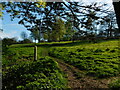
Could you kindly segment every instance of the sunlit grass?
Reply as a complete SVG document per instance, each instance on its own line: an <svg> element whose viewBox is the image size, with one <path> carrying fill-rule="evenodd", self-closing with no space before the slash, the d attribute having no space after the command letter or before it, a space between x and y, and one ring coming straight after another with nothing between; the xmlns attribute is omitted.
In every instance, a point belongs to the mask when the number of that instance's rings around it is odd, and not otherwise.
<svg viewBox="0 0 120 90"><path fill-rule="evenodd" d="M120 55L118 54L119 50L119 46L118 46L119 41L117 40L113 40L109 41L96 43L82 44L77 46L65 47L55 47L51 48L50 52L48 53L53 56L61 59L67 63L71 64L76 67L80 69L81 70L86 70L86 72L88 75L92 75L100 78L105 77L103 78L119 75L119 66L120 62L119 59Z"/></svg>

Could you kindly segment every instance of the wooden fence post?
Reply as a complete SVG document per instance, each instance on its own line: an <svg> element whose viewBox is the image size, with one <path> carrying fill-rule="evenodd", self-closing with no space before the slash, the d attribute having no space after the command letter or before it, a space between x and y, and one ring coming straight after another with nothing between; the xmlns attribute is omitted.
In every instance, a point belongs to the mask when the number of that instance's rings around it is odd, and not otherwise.
<svg viewBox="0 0 120 90"><path fill-rule="evenodd" d="M38 60L37 59L37 46L34 46L34 61Z"/></svg>

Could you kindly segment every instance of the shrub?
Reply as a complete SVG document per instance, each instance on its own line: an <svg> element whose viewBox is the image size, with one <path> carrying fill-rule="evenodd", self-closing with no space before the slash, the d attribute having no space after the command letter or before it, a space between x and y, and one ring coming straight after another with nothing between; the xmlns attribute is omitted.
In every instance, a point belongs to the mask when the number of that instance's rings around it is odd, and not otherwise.
<svg viewBox="0 0 120 90"><path fill-rule="evenodd" d="M32 41L28 39L24 39L24 40L18 42L22 44L28 43L32 43Z"/></svg>

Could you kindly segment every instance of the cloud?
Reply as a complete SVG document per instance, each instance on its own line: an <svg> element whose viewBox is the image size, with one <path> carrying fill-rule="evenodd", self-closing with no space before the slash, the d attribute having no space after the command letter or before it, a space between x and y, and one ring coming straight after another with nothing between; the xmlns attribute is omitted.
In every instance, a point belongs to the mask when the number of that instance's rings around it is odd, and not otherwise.
<svg viewBox="0 0 120 90"><path fill-rule="evenodd" d="M112 0L81 0L84 2L101 2L108 3L112 3ZM80 0L74 0L77 1L82 1Z"/></svg>
<svg viewBox="0 0 120 90"><path fill-rule="evenodd" d="M15 37L13 36L17 34L17 31L11 31L13 32L8 34L7 32L7 36L8 35L11 37Z"/></svg>
<svg viewBox="0 0 120 90"><path fill-rule="evenodd" d="M7 37L11 37L10 36L2 32L0 32L0 38L2 38L2 39Z"/></svg>
<svg viewBox="0 0 120 90"><path fill-rule="evenodd" d="M18 24L5 24L2 26L18 26L16 27L20 26L18 27L24 27L22 25Z"/></svg>
<svg viewBox="0 0 120 90"><path fill-rule="evenodd" d="M0 38L3 38L1 39L6 38L12 38L16 36L14 36L17 32L16 31L8 34L9 33L5 33L0 31Z"/></svg>

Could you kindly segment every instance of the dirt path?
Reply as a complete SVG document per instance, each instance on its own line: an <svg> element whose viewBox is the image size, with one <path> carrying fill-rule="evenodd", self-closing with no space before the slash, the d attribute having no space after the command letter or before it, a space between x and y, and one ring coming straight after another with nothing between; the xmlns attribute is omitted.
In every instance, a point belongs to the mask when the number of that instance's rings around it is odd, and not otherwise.
<svg viewBox="0 0 120 90"><path fill-rule="evenodd" d="M108 85L111 81L116 79L116 77L114 77L106 79L97 79L93 77L88 76L87 77L83 71L81 71L73 66L65 63L58 59L55 60L58 62L58 63L61 69L67 74L68 82L68 87L76 90L77 89L82 88L86 88L87 90L91 90L91 88L104 88L108 89Z"/></svg>
<svg viewBox="0 0 120 90"><path fill-rule="evenodd" d="M73 66L63 62L63 61L56 58L52 57L56 62L57 60L59 67L60 65L61 70L67 74L68 83L68 87L77 90L75 89L79 90L81 88L87 88L87 90L91 90L91 88L106 88L107 89L108 88L108 84L113 80L117 78L116 77L105 79L98 79L88 76L87 77L83 71L81 71ZM43 50L43 56L47 56L46 55L48 56L48 53L47 48L44 52Z"/></svg>

